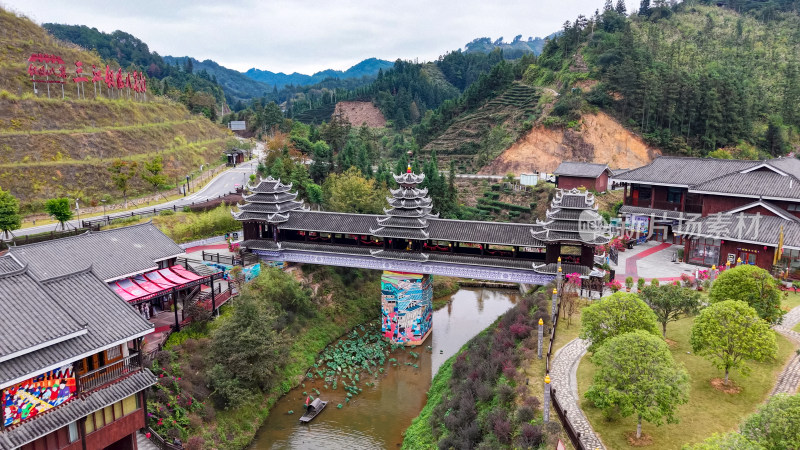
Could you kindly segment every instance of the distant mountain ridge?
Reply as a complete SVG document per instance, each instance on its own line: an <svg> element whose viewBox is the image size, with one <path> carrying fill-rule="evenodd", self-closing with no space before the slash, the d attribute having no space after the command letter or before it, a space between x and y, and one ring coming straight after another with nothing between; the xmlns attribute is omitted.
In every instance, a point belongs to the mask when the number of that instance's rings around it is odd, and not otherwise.
<svg viewBox="0 0 800 450"><path fill-rule="evenodd" d="M504 38L501 37L494 41L488 37L477 38L465 45L465 53L473 53L475 52L488 53L495 49L499 49L503 50L505 58L510 59L515 59L526 53L533 53L538 56L542 51L547 40L557 36L560 32L556 32L543 38L537 37L530 37L526 40L523 40L521 35L516 36L512 42L504 42Z"/></svg>
<svg viewBox="0 0 800 450"><path fill-rule="evenodd" d="M232 105L241 100L247 101L253 98L262 97L272 91L272 86L262 82L257 81L245 75L238 71L224 67L212 60L208 60L200 61L194 58L190 58L193 64L194 71L197 72L204 70L210 75L215 76L217 82L224 90L230 104ZM187 56L178 57L170 56L164 56L163 59L169 65L174 66L177 62L179 66L184 67Z"/></svg>
<svg viewBox="0 0 800 450"><path fill-rule="evenodd" d="M287 85L304 86L318 83L328 78L337 78L342 79L349 78L374 77L381 69L386 70L394 66L393 62L372 57L364 60L344 71L329 69L315 73L311 75L302 74L295 72L291 74L286 74L282 72L276 73L266 70L251 68L243 74L254 80L268 84L272 86L276 86L280 89Z"/></svg>

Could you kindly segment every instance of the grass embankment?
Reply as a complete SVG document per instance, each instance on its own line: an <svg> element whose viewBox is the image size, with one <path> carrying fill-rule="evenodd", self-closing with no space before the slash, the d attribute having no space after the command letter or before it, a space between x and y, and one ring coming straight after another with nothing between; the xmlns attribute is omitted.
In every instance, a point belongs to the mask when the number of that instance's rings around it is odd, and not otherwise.
<svg viewBox="0 0 800 450"><path fill-rule="evenodd" d="M163 232L177 243L184 243L221 235L242 229L241 224L232 217L230 211L230 206L223 204L216 208L202 212L182 212L163 211L156 216L143 218L138 217L114 220L110 226L104 227L105 230L138 224L150 221Z"/></svg>
<svg viewBox="0 0 800 450"><path fill-rule="evenodd" d="M545 442L554 445L553 438L562 431L556 422L545 427L540 413L541 396L531 396L528 386L528 365L534 360L543 366L543 361L536 358L537 337L535 325L540 318L547 319L545 295L538 293L520 300L517 305L467 343L440 368L433 380L425 407L404 434L403 449L456 448L500 448L537 447Z"/></svg>
<svg viewBox="0 0 800 450"><path fill-rule="evenodd" d="M136 173L129 181L128 197L151 194L154 188L140 177L143 164L159 156L163 158L164 185L178 185L187 175L196 171L202 165L218 162L231 133L201 116L193 115L182 105L158 98L147 103L121 99L111 100L102 98L83 100L37 98L31 95L19 97L0 91L0 185L18 198L24 211L41 211L44 199L59 196L79 197L83 204L99 204L101 198L109 199L109 194L122 197L122 192L114 185L109 169L114 160L120 159L138 163Z"/></svg>
<svg viewBox="0 0 800 450"><path fill-rule="evenodd" d="M281 356L282 364L274 376L273 387L267 392L243 392L244 398L239 406L227 409L215 403L213 394L202 387L208 383L208 360L214 357L209 353L212 330L226 320L226 314L201 331L196 327L187 328L171 336L167 348L173 353L172 376L182 376L175 384L184 392L191 392L197 402L203 402L203 406L191 406L184 408L187 414L172 414L178 418L172 427L161 428L161 432L170 436L191 437L188 443L200 448L241 449L249 445L277 399L299 383L325 347L359 324L379 317L378 274L370 271L322 266L302 266L303 277L315 290L313 315L307 318L286 316L282 321L287 321L280 332L289 342L288 350ZM172 397L159 399L162 403L149 405L151 411L167 402L186 398L186 394L175 392ZM235 308L235 300L230 308Z"/></svg>
<svg viewBox="0 0 800 450"><path fill-rule="evenodd" d="M436 441L433 435L433 429L430 424L433 416L433 411L436 406L442 402L443 396L447 394L449 382L452 376L452 365L454 361L470 344L468 341L456 354L452 356L442 364L434 377L430 388L427 394L427 402L418 416L412 420L411 424L404 434L403 449L415 450L418 449L423 450L436 447ZM485 329L482 333L486 333Z"/></svg>
<svg viewBox="0 0 800 450"><path fill-rule="evenodd" d="M652 437L653 445L648 448L657 449L679 449L682 445L699 442L716 432L727 432L735 429L744 417L754 412L759 405L764 402L774 386L778 375L794 351L794 345L781 335L777 333L778 353L774 361L762 363L748 363L752 369L751 375L745 378L734 371L730 379L742 390L737 394L728 394L711 387L710 379L722 377L722 372L712 366L709 361L692 353L690 338L693 316L668 324L667 338L675 342L669 346L675 360L684 365L690 376L690 387L689 402L677 408L679 423L657 426L644 422L643 433ZM581 406L588 419L607 447L616 449L633 448L628 442L625 434L636 430L636 420L633 416L608 420L602 411L582 397L591 385L596 368L586 355L578 367L577 377ZM798 303L797 294L791 293L783 303L784 308ZM567 339L571 336L566 333L562 337ZM559 343L567 343L559 338Z"/></svg>
<svg viewBox="0 0 800 450"><path fill-rule="evenodd" d="M439 276L438 275L433 277L433 293L434 297L433 302L433 309L436 310L446 306L450 300L450 297L460 289L458 278L453 277Z"/></svg>

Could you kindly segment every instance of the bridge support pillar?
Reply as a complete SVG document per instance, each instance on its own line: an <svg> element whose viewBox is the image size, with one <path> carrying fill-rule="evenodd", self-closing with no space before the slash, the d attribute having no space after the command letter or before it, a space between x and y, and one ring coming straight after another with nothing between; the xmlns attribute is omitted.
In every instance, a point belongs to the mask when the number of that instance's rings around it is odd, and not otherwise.
<svg viewBox="0 0 800 450"><path fill-rule="evenodd" d="M432 276L427 274L414 274L388 271L384 271L381 279L382 307L382 326L381 331L384 337L395 343L399 343L411 346L421 345L432 331L433 300L433 291Z"/></svg>

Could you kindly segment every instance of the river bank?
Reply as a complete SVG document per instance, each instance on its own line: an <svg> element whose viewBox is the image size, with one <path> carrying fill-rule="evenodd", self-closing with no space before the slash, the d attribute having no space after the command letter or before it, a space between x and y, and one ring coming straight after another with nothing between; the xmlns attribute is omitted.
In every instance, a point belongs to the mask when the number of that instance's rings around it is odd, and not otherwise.
<svg viewBox="0 0 800 450"><path fill-rule="evenodd" d="M274 380L268 390L242 391L236 405L231 407L223 403L207 386L211 384L213 336L225 321L231 320L232 313L228 310L218 318L204 326L194 325L172 335L165 346L165 351L158 354L153 368L160 380L148 402L151 426L165 437L181 439L189 449L242 449L249 445L277 400L301 382L307 369L313 365L316 357L325 347L360 324L379 317L380 309L379 272L321 266L298 266L295 274L302 282L295 279L293 275L277 271L273 274L292 289L302 289L307 292L316 312L307 319L293 313L284 313L280 318L281 334L289 343L281 357L283 362L273 376ZM266 307L279 309L281 305L265 305Z"/></svg>
<svg viewBox="0 0 800 450"><path fill-rule="evenodd" d="M306 377L301 385L277 401L250 448L257 449L309 449L322 447L335 449L382 448L394 448L401 445L404 431L425 405L432 378L461 347L468 340L494 322L496 318L511 308L520 298L515 291L495 291L483 289L461 289L445 299L445 307L435 311L433 317L433 333L420 347L396 347L385 358L385 364L370 365L368 371L359 372L360 378L343 377L348 390L342 384L342 376L338 376L338 386L334 387L331 379L326 380L329 368L319 362L328 360L328 349L315 362L319 367L312 366L312 375L321 372L323 376ZM299 425L297 420L307 395L329 401L327 408L309 425ZM359 338L348 335L331 346L335 349L348 347L347 342ZM358 326L358 335L367 331ZM357 388L358 394L348 395L354 392L353 387Z"/></svg>
<svg viewBox="0 0 800 450"><path fill-rule="evenodd" d="M459 448L522 448L535 447L546 442L554 445L561 428L557 423L543 424L540 413L541 397L532 395L529 389L528 366L535 361L537 344L536 325L540 318L547 322L547 300L543 294L539 293L525 298L488 328L472 339L455 355L448 360L434 378L424 407L406 431L402 445L402 449Z"/></svg>

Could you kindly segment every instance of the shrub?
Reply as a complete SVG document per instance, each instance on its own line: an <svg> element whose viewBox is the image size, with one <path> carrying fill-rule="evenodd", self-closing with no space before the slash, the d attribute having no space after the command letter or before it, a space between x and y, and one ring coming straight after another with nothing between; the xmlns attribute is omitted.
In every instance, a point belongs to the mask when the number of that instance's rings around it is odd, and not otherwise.
<svg viewBox="0 0 800 450"><path fill-rule="evenodd" d="M498 400L502 404L507 404L514 400L514 391L512 387L506 384L501 384L497 389Z"/></svg>
<svg viewBox="0 0 800 450"><path fill-rule="evenodd" d="M202 450L205 446L205 440L200 436L192 436L187 442L184 446L184 450Z"/></svg>
<svg viewBox="0 0 800 450"><path fill-rule="evenodd" d="M530 406L524 405L518 408L516 414L516 418L519 423L526 423L531 421L535 416L535 412Z"/></svg>
<svg viewBox="0 0 800 450"><path fill-rule="evenodd" d="M535 448L542 444L544 435L541 425L534 426L526 423L521 426L519 441L519 445L524 448Z"/></svg>
<svg viewBox="0 0 800 450"><path fill-rule="evenodd" d="M503 419L499 419L494 422L493 427L493 432L497 438L500 443L505 444L510 444L511 441L512 425L508 420Z"/></svg>

